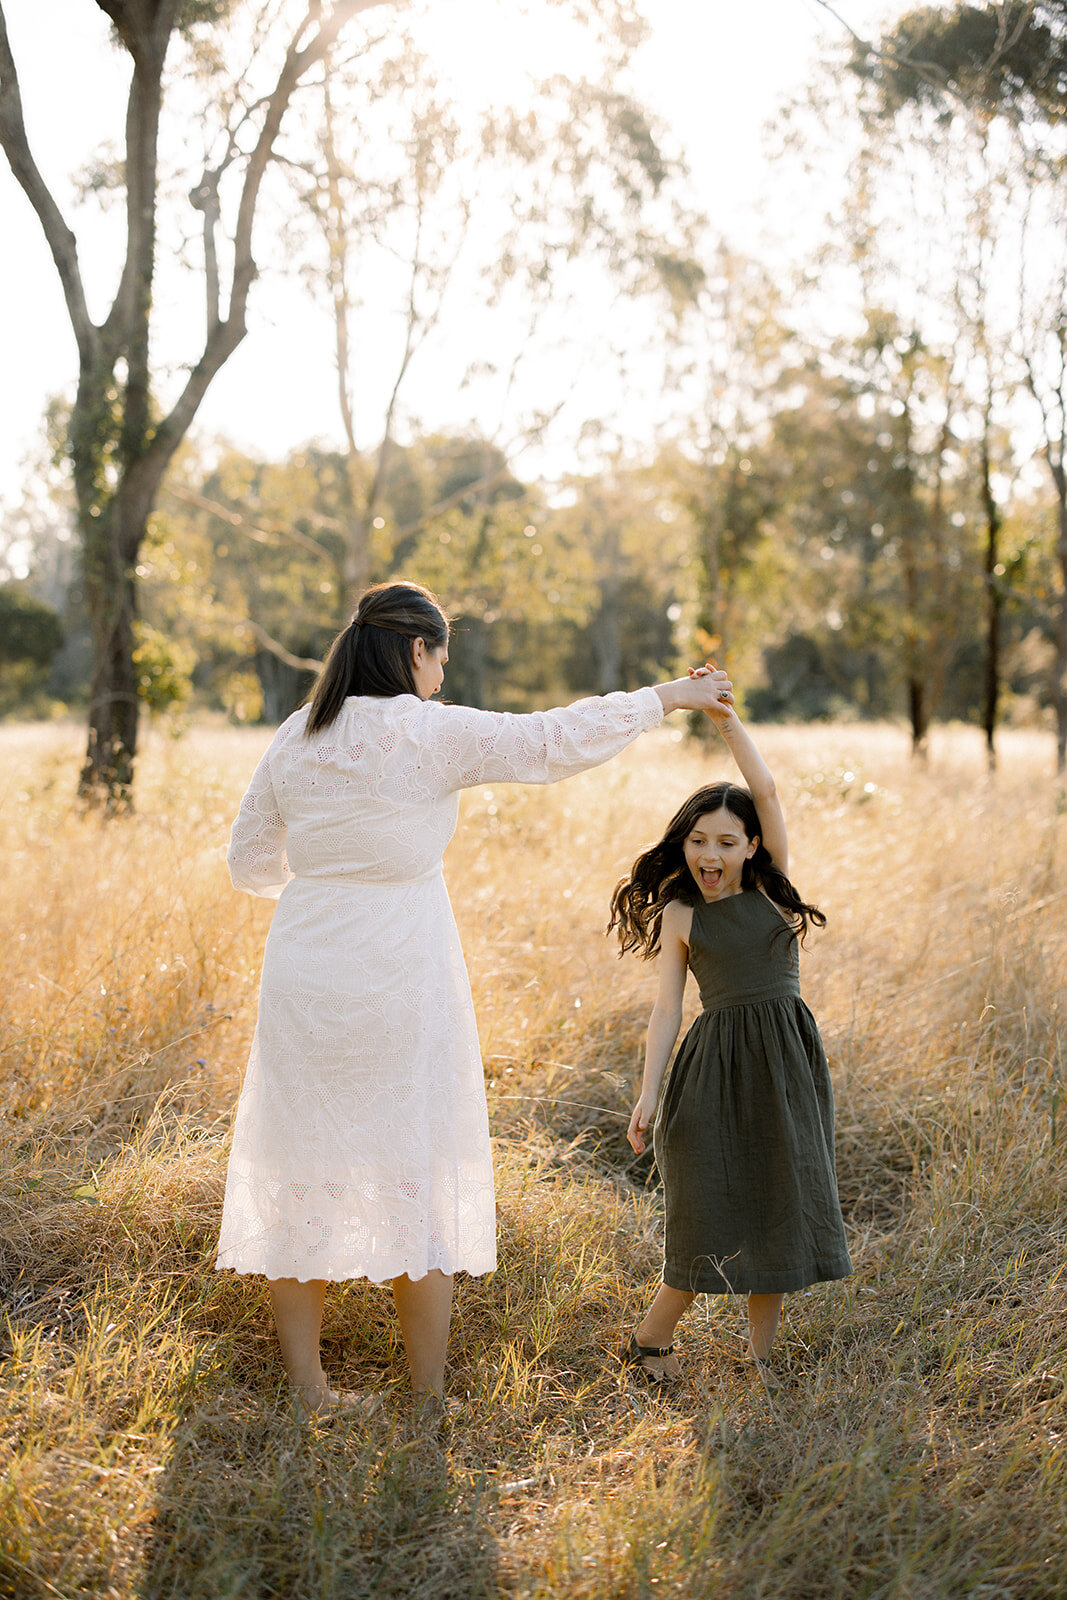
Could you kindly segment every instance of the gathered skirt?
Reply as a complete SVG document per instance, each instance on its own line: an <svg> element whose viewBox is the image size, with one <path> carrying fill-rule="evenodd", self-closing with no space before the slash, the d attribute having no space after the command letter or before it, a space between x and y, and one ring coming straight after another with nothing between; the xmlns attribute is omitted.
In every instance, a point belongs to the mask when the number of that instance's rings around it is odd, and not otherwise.
<svg viewBox="0 0 1067 1600"><path fill-rule="evenodd" d="M430 1271L484 1273L496 1265L494 1189L483 1072L468 976L443 876L439 871L419 880L399 883L295 878L287 884L276 907L264 954L257 1023L233 1132L217 1266L274 1278L385 1281L404 1274L417 1280Z"/></svg>
<svg viewBox="0 0 1067 1600"><path fill-rule="evenodd" d="M784 995L700 1012L680 1046L657 1118L654 1147L664 1189L666 1218L663 1282L682 1291L713 1293L787 1293L818 1281L847 1277L852 1272L838 1197L834 1161L834 1109L828 1066L815 1020L799 995Z"/></svg>

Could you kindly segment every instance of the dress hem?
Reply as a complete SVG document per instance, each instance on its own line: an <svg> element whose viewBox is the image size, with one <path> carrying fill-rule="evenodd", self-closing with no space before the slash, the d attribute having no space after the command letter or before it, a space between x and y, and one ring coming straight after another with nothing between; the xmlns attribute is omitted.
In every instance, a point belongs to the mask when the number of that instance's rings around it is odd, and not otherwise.
<svg viewBox="0 0 1067 1600"><path fill-rule="evenodd" d="M410 1267L400 1262L386 1267L376 1267L369 1270L352 1269L302 1272L294 1269L294 1263L242 1265L229 1261L215 1260L215 1271L232 1271L241 1276L261 1276L272 1282L284 1278L301 1282L324 1281L330 1283L339 1283L365 1280L375 1284L387 1284L397 1277L406 1276L413 1282L418 1282L431 1271L439 1271L448 1275L463 1273L469 1276L480 1276L496 1271L497 1261L495 1254L486 1264L457 1264L425 1267L419 1274L413 1274Z"/></svg>
<svg viewBox="0 0 1067 1600"><path fill-rule="evenodd" d="M774 1294L795 1292L821 1282L839 1281L852 1275L854 1269L848 1257L819 1261L788 1271L739 1274L736 1280L728 1281L719 1270L692 1270L687 1273L675 1272L666 1264L663 1270L664 1285L685 1293L714 1294Z"/></svg>

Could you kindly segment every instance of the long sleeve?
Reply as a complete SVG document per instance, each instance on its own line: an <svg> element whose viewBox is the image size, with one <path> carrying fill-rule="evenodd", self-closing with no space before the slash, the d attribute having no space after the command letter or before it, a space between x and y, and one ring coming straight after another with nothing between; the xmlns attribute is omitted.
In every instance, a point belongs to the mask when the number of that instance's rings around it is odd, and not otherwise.
<svg viewBox="0 0 1067 1600"><path fill-rule="evenodd" d="M286 828L279 809L271 778L270 759L272 751L268 750L257 766L232 827L227 855L227 861L233 887L268 898L277 898L292 875L285 854Z"/></svg>
<svg viewBox="0 0 1067 1600"><path fill-rule="evenodd" d="M444 787L455 789L492 781L535 783L554 782L603 763L621 751L641 733L661 723L664 709L655 689L645 688L631 693L617 692L576 702L569 707L522 715L488 712L460 706L429 706L435 754L444 765Z"/></svg>

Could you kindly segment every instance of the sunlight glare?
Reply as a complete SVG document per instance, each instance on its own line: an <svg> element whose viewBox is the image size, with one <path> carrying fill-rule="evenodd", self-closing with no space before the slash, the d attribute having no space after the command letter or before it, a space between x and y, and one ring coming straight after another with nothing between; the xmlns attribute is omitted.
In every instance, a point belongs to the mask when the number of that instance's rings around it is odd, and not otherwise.
<svg viewBox="0 0 1067 1600"><path fill-rule="evenodd" d="M525 6L504 5L498 0L467 0L461 8L439 4L420 7L412 21L412 33L429 58L437 64L438 83L449 88L466 107L521 106L528 97L529 84L565 70L569 77L594 70L597 50L588 33L549 0L533 0ZM457 16L462 15L462 26L457 26Z"/></svg>

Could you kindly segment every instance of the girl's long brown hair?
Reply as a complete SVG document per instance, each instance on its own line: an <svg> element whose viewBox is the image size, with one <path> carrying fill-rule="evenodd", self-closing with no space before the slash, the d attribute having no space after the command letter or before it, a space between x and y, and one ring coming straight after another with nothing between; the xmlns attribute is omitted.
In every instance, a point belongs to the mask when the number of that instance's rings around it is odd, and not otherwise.
<svg viewBox="0 0 1067 1600"><path fill-rule="evenodd" d="M304 734L311 735L334 722L348 696L363 695L383 698L417 691L412 671L410 643L420 636L431 650L448 644L448 622L433 593L416 583L398 581L375 585L363 593L352 621L334 640L313 691Z"/></svg>
<svg viewBox="0 0 1067 1600"><path fill-rule="evenodd" d="M611 915L606 932L617 931L621 953L637 949L646 960L655 955L659 947L663 913L673 899L694 906L702 897L684 857L684 842L701 816L725 807L737 821L749 842L761 834L757 808L747 788L724 782L702 788L687 799L669 823L660 841L637 856L629 875L617 884L611 903ZM760 889L788 915L784 926L792 940L804 938L810 926L825 927L826 917L815 905L805 903L787 876L777 867L761 841L742 869L742 887Z"/></svg>

